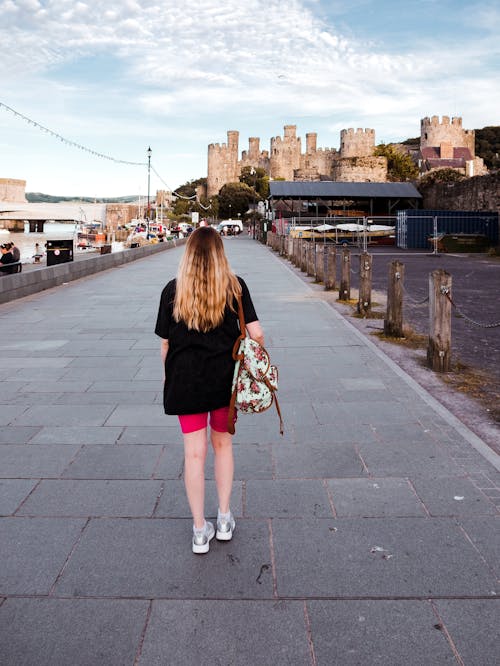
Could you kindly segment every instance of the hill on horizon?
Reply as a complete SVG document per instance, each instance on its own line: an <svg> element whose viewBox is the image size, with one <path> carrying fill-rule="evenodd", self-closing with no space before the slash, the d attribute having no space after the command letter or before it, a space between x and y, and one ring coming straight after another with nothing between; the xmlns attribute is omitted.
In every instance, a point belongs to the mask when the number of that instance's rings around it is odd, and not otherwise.
<svg viewBox="0 0 500 666"><path fill-rule="evenodd" d="M94 197L62 196L52 195L36 192L25 192L26 199L31 203L60 203L64 202L81 203L129 203L139 200L139 195L130 195L119 197L113 197L109 198L103 197Z"/></svg>

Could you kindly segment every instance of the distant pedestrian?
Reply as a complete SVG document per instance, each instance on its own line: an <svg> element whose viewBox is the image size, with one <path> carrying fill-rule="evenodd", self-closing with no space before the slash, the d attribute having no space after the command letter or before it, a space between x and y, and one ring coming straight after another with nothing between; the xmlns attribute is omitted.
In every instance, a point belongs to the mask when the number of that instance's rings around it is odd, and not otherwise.
<svg viewBox="0 0 500 666"><path fill-rule="evenodd" d="M18 247L13 244L15 243L10 242L7 244L14 258L15 263L20 261L20 251Z"/></svg>
<svg viewBox="0 0 500 666"><path fill-rule="evenodd" d="M11 274L15 271L15 267L9 265L15 262L13 255L10 249L10 243L0 245L1 256L0 261L0 275L4 275Z"/></svg>
<svg viewBox="0 0 500 666"><path fill-rule="evenodd" d="M234 469L232 437L227 431L227 424L234 366L232 350L239 333L237 297L241 296L247 329L250 336L263 345L264 337L247 287L243 279L235 275L229 266L220 235L211 227L200 227L190 235L178 270L177 279L171 280L162 291L155 332L161 339L161 356L165 371L164 394L164 413L178 415L184 441L185 464L184 469L186 491L193 518L192 550L196 554L209 552L209 543L215 534L218 540L227 541L232 538L235 522L230 506ZM219 502L216 533L212 523L205 521L204 503L205 463L208 444L208 417L210 413L210 436L215 455L215 477Z"/></svg>

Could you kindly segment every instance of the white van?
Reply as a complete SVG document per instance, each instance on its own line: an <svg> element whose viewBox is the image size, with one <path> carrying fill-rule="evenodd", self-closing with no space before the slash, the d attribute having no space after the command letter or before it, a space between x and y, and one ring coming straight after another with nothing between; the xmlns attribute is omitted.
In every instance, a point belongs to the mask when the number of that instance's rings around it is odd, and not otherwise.
<svg viewBox="0 0 500 666"><path fill-rule="evenodd" d="M237 235L243 231L243 224L241 220L237 219L229 219L221 221L217 226L217 228L221 233L225 229L227 229L227 233L231 235Z"/></svg>

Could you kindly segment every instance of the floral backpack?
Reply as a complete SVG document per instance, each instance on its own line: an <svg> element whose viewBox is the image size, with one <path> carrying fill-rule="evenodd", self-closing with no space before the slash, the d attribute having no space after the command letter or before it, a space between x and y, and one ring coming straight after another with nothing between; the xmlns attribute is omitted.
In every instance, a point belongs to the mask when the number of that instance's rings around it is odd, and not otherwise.
<svg viewBox="0 0 500 666"><path fill-rule="evenodd" d="M283 435L284 429L283 422L276 394L278 387L278 370L276 366L271 364L269 355L265 348L257 342L246 335L246 329L241 299L238 298L238 310L240 329L240 334L235 343L233 350L233 357L235 364L232 386L232 393L228 417L228 431L233 435L235 431L234 420L235 409L243 413L259 413L265 411L275 403L280 422L280 434Z"/></svg>

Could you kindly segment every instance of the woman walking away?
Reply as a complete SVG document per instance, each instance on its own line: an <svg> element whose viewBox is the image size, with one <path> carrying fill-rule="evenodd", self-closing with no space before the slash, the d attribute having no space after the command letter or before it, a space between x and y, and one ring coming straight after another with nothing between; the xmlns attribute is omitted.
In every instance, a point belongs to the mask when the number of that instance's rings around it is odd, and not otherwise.
<svg viewBox="0 0 500 666"><path fill-rule="evenodd" d="M230 541L235 527L235 521L230 506L234 470L232 436L226 431L234 366L232 350L239 333L237 297L241 297L248 335L264 345L264 336L247 287L243 279L235 275L229 265L220 235L211 227L201 227L192 233L187 242L176 279L170 281L162 291L155 332L161 339L161 357L165 368L164 399L165 413L178 415L184 441L184 470L186 491L193 519L192 549L194 553L208 553L210 540L216 535L217 540ZM216 532L212 523L205 520L204 503L205 477L204 471L208 442L208 422L210 426L210 437L215 456L215 477L219 502Z"/></svg>

